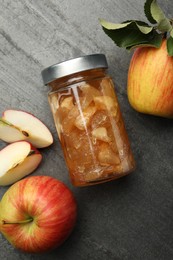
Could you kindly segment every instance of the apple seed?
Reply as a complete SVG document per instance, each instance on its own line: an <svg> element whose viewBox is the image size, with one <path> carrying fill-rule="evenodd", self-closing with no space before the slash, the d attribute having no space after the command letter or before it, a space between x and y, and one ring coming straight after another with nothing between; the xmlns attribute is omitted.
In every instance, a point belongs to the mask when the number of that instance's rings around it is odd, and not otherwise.
<svg viewBox="0 0 173 260"><path fill-rule="evenodd" d="M26 131L22 131L22 134L27 137L29 137L29 135Z"/></svg>

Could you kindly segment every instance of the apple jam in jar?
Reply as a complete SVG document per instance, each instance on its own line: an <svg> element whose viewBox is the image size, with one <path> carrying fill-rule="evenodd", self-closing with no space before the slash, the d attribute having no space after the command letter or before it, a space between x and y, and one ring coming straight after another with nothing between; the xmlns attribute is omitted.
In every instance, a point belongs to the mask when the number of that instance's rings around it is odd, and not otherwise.
<svg viewBox="0 0 173 260"><path fill-rule="evenodd" d="M135 162L132 153L122 117L116 94L115 94L113 82L106 72L108 67L105 55L101 54L93 54L66 61L49 67L42 71L43 82L51 87L49 94L49 101L58 134L73 185L78 186L86 186L108 181L119 178L133 171L135 167Z"/></svg>

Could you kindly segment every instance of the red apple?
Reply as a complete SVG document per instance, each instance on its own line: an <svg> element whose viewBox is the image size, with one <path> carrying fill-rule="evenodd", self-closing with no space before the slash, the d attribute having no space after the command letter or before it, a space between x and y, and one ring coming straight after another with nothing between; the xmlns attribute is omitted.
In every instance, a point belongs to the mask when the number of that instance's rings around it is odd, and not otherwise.
<svg viewBox="0 0 173 260"><path fill-rule="evenodd" d="M160 48L146 47L141 47L136 49L132 57L130 64L128 75L128 89L127 87L128 97L129 101L133 108L139 112L165 117L173 117L173 57L168 56L166 44L166 40L163 40L162 44Z"/></svg>
<svg viewBox="0 0 173 260"><path fill-rule="evenodd" d="M76 221L77 209L76 203L72 192L61 182L54 178L47 176L32 176L19 181L12 185L6 192L2 198L0 205L0 230L9 242L15 247L26 252L37 253L51 250L64 242L71 233Z"/></svg>

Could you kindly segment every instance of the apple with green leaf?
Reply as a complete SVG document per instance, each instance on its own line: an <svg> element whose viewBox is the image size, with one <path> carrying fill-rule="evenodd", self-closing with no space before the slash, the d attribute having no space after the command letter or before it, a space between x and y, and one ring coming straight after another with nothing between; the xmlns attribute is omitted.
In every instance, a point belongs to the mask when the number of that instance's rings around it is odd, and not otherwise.
<svg viewBox="0 0 173 260"><path fill-rule="evenodd" d="M16 141L23 140L30 142L33 145L38 148L43 148L48 146L52 144L53 143L53 139L52 135L47 127L37 118L31 114L27 112L18 110L14 110L10 109L3 112L2 118L0 118L0 139L8 143L11 143Z"/></svg>
<svg viewBox="0 0 173 260"><path fill-rule="evenodd" d="M12 185L3 196L0 205L0 231L14 247L23 251L31 253L41 253L55 248L63 243L71 233L76 223L77 207L75 199L71 191L61 182L54 178L47 176L32 176L19 181Z"/></svg>
<svg viewBox="0 0 173 260"><path fill-rule="evenodd" d="M0 186L3 186L10 185L31 173L37 168L40 163L42 159L42 156L39 151L35 148L29 143L25 141L19 141L8 145L0 151Z"/></svg>
<svg viewBox="0 0 173 260"><path fill-rule="evenodd" d="M173 20L166 17L156 0L146 0L144 7L144 12L149 21L153 25L150 25L145 22L134 20L128 21L120 24L110 23L104 20L100 20L103 29L108 36L115 42L117 46L125 48L129 50L136 48L131 60L128 73L127 92L129 101L132 107L139 112L159 116L173 118Z"/></svg>

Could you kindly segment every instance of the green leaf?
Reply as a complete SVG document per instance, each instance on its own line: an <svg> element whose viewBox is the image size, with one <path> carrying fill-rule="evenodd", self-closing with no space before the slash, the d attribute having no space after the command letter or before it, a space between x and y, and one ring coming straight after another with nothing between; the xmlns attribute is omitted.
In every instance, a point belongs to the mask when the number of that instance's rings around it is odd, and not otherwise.
<svg viewBox="0 0 173 260"><path fill-rule="evenodd" d="M167 32L172 30L172 27L168 19L164 19L159 22L157 27L159 31L163 32Z"/></svg>
<svg viewBox="0 0 173 260"><path fill-rule="evenodd" d="M152 17L156 20L158 24L158 28L159 30L164 32L169 31L173 28L172 27L168 18L166 18L166 17L159 5L158 5L156 0L153 0L150 7L151 11L151 13Z"/></svg>
<svg viewBox="0 0 173 260"><path fill-rule="evenodd" d="M159 48L161 46L162 40L162 35L157 33L158 32L154 32L153 35L153 39L152 37L148 43L144 43L136 45L130 46L126 49L131 50L138 47L152 47Z"/></svg>
<svg viewBox="0 0 173 260"><path fill-rule="evenodd" d="M157 29L161 31L162 32L167 32L171 30L172 28L172 27L169 20L165 15L161 8L160 7L157 2L157 0L147 0L144 6L144 11L146 16L151 23L158 23L158 25Z"/></svg>
<svg viewBox="0 0 173 260"><path fill-rule="evenodd" d="M118 24L109 22L103 19L99 19L100 22L102 26L106 28L111 30L120 29L125 27L131 23L131 21L126 22Z"/></svg>
<svg viewBox="0 0 173 260"><path fill-rule="evenodd" d="M157 22L153 17L151 13L151 3L154 1L152 0L147 0L145 3L144 7L144 11L146 16L150 23L151 22L153 24L157 23Z"/></svg>
<svg viewBox="0 0 173 260"><path fill-rule="evenodd" d="M173 28L170 32L170 35L173 39Z"/></svg>
<svg viewBox="0 0 173 260"><path fill-rule="evenodd" d="M146 34L150 33L153 29L153 27L149 26L147 23L135 20L132 20L124 22L119 24L113 23L111 23L103 19L99 19L100 22L103 27L110 30L116 30L121 29L127 27L132 24L135 26L136 25L140 31L144 34Z"/></svg>
<svg viewBox="0 0 173 260"><path fill-rule="evenodd" d="M167 51L169 56L173 56L173 38L171 35L167 40Z"/></svg>
<svg viewBox="0 0 173 260"><path fill-rule="evenodd" d="M153 29L152 27L146 26L140 26L140 25L136 23L136 24L139 29L143 34L147 34L151 32Z"/></svg>
<svg viewBox="0 0 173 260"><path fill-rule="evenodd" d="M142 44L143 45L149 45L158 48L160 45L162 36L158 34L154 29L153 31L153 27L148 26L146 23L138 21L126 21L125 23L119 24L115 24L104 21L106 20L101 20L101 22L104 32L114 41L117 46L126 48L127 49L131 49L131 48Z"/></svg>

